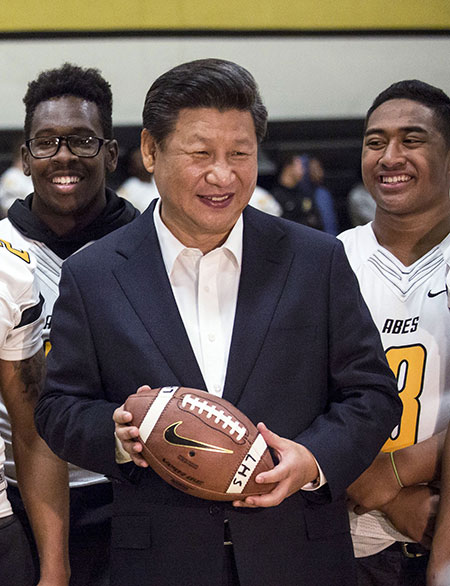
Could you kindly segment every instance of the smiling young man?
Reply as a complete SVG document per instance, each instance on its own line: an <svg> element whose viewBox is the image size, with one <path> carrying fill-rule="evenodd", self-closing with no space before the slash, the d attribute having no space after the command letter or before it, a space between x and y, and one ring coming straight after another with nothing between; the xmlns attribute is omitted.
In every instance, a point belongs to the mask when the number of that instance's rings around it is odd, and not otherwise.
<svg viewBox="0 0 450 586"><path fill-rule="evenodd" d="M402 419L374 463L348 490L357 514L351 513L352 537L358 561L359 585L401 586L426 584L426 567L438 497L433 481L439 478L443 439L450 415L450 317L447 305L446 279L450 257L450 99L444 92L420 81L408 80L393 84L376 98L367 115L362 152L362 172L365 185L376 202L376 214L373 222L350 230L341 235L351 264L359 280L362 293L380 332L388 361L398 380L398 390L403 403Z"/></svg>
<svg viewBox="0 0 450 586"><path fill-rule="evenodd" d="M97 218L106 206L105 173L114 171L116 165L118 150L116 141L105 137L97 104L81 97L68 95L42 101L35 107L31 124L23 151L23 161L24 173L32 176L34 193L31 205L32 212L37 216L57 235L64 235L84 228Z"/></svg>
<svg viewBox="0 0 450 586"><path fill-rule="evenodd" d="M115 170L119 148L113 137L112 120L112 96L110 87L97 70L66 64L59 68L45 71L29 84L24 100L26 111L24 128L26 141L22 148L22 160L25 174L31 176L34 190L25 200L18 200L10 207L7 219L0 221L0 237L32 251L37 259L37 276L45 304L45 321L43 335L46 354L50 348L49 336L54 302L57 298L61 267L67 258L91 242L128 223L138 215L136 209L106 187L106 174ZM111 486L104 476L69 465L71 496L70 556L72 572L71 585L107 584L109 571L109 537ZM21 505L17 489L16 473L11 450L11 429L4 405L0 403L0 424L7 448L6 473L14 509L20 512ZM39 486L50 494L57 489L50 470L51 462L47 460L38 460L28 451L29 460L27 465L38 469L42 481ZM43 496L36 492L34 502L38 516ZM25 423L21 419L11 422L16 429ZM33 414L34 403L30 402L30 409ZM36 433L34 428L30 428L29 433Z"/></svg>
<svg viewBox="0 0 450 586"><path fill-rule="evenodd" d="M153 174L161 197L135 221L70 258L63 267L60 297L56 305L47 386L36 408L36 422L42 435L59 456L114 478L112 585L164 586L185 585L297 586L301 584L354 585L354 565L344 494L346 486L368 465L399 418L400 402L376 332L340 243L327 235L247 207L257 179L257 148L265 133L267 113L251 73L234 63L216 58L181 64L159 77L148 91L144 107L141 143L144 165ZM232 504L199 499L175 489L144 464L135 426L128 425L131 415L122 409L126 398L144 384L154 387L181 386L203 389L230 400L259 426L260 434L275 450L281 462L259 482L277 482L274 491Z"/></svg>

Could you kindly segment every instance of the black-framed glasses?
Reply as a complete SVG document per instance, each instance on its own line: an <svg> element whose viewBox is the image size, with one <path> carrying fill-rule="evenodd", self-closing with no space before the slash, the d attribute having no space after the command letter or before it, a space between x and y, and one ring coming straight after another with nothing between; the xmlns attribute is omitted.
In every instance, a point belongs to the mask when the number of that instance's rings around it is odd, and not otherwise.
<svg viewBox="0 0 450 586"><path fill-rule="evenodd" d="M110 140L103 139L98 137L92 136L66 135L68 136L52 136L38 137L26 140L25 143L31 155L35 158L40 159L54 157L65 140L67 147L72 154L79 157L84 157L88 158L97 156L103 144L110 142Z"/></svg>

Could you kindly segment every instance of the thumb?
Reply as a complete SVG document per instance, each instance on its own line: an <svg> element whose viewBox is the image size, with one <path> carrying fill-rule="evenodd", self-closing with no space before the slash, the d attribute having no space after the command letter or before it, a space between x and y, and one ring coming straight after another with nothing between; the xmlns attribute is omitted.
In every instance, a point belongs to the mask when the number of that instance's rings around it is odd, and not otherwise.
<svg viewBox="0 0 450 586"><path fill-rule="evenodd" d="M269 430L263 422L257 423L257 428L267 445L277 451L282 449L283 445L282 442L282 438L273 432Z"/></svg>

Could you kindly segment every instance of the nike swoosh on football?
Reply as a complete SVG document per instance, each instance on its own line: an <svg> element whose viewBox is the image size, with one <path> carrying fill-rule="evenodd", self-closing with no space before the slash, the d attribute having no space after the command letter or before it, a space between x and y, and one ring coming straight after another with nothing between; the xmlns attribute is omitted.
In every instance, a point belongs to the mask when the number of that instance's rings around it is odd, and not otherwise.
<svg viewBox="0 0 450 586"><path fill-rule="evenodd" d="M447 289L446 289L436 292L435 293L430 290L429 290L427 295L430 299L431 298L435 297L443 293L447 293Z"/></svg>
<svg viewBox="0 0 450 586"><path fill-rule="evenodd" d="M201 450L222 453L233 454L232 450L227 449L202 442L194 439L181 436L177 432L177 428L184 422L180 421L172 424L165 429L164 434L164 439L170 444L189 448L193 448Z"/></svg>

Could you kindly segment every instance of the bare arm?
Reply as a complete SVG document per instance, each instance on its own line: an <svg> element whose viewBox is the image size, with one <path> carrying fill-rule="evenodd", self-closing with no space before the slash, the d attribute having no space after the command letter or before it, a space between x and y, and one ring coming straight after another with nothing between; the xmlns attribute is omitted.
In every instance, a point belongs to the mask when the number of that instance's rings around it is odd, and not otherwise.
<svg viewBox="0 0 450 586"><path fill-rule="evenodd" d="M0 360L0 389L11 420L13 449L19 487L33 530L39 554L41 575L39 586L66 586L69 581L68 538L69 514L69 494L67 464L54 455L42 439L38 436L34 423L34 409L42 384L45 368L43 352L39 352L31 358L20 361L8 361Z"/></svg>
<svg viewBox="0 0 450 586"><path fill-rule="evenodd" d="M432 540L434 527L439 501L439 491L427 485L417 485L402 489L396 498L381 509L391 522L402 534L407 535L416 542L420 542L425 548L430 549Z"/></svg>
<svg viewBox="0 0 450 586"><path fill-rule="evenodd" d="M450 551L449 547L450 539L450 426L445 442L442 460L441 489L440 507L438 512L430 559L427 571L427 582L428 586L445 586L449 583L450 569Z"/></svg>
<svg viewBox="0 0 450 586"><path fill-rule="evenodd" d="M369 468L348 488L347 493L350 499L354 504L354 509L356 513L360 514L372 509L379 509L396 498L401 490L393 470L389 454L385 453L380 453ZM428 483L439 478L440 474L441 461L445 432L442 432L424 441L395 452L395 462L402 484L406 487L424 483Z"/></svg>

